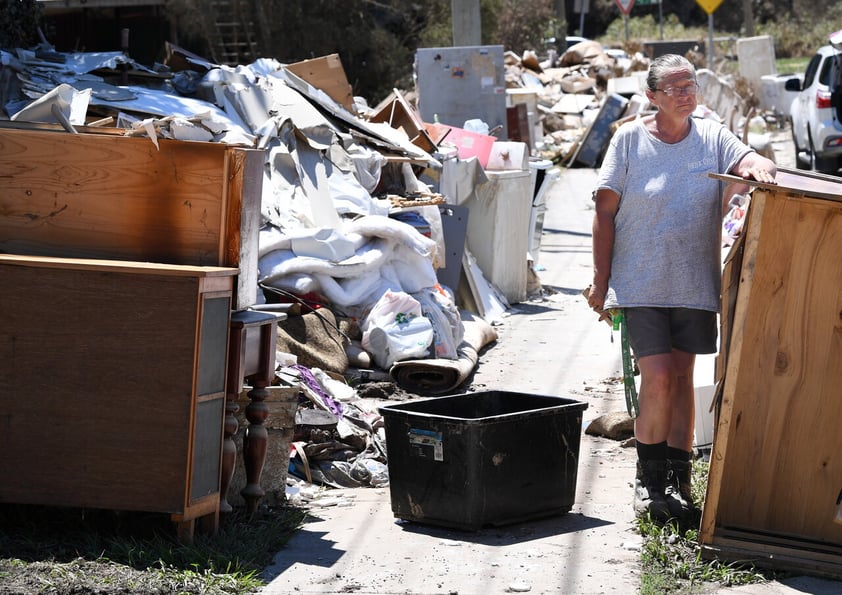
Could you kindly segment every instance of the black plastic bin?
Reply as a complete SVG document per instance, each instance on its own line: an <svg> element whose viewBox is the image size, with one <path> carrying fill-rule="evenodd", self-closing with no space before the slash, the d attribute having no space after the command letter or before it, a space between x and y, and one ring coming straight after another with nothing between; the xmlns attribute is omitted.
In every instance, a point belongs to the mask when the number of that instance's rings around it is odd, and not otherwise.
<svg viewBox="0 0 842 595"><path fill-rule="evenodd" d="M385 428L392 511L396 518L466 530L477 530L487 525L501 525L568 512L574 503L583 412L588 404L561 397L501 391L485 391L413 401L381 407Z"/></svg>

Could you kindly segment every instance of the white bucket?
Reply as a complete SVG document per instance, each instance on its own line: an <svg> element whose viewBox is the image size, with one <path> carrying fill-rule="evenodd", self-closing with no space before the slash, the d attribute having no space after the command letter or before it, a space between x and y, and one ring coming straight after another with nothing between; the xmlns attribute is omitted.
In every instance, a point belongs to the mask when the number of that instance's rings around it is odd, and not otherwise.
<svg viewBox="0 0 842 595"><path fill-rule="evenodd" d="M694 446L699 449L710 450L712 446L714 429L714 418L711 406L715 392L715 366L716 354L697 355L694 375L695 405Z"/></svg>
<svg viewBox="0 0 842 595"><path fill-rule="evenodd" d="M713 439L713 413L710 409L715 393L715 385L695 386L695 416L694 445L697 449L706 450L711 450Z"/></svg>

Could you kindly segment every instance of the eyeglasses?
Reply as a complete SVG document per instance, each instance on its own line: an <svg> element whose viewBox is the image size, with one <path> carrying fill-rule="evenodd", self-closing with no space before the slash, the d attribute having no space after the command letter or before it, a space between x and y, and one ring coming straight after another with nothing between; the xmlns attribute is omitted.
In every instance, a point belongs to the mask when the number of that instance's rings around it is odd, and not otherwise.
<svg viewBox="0 0 842 595"><path fill-rule="evenodd" d="M692 83L682 87L669 86L662 89L655 89L656 91L660 91L671 97L694 95L696 94L699 88L698 84Z"/></svg>

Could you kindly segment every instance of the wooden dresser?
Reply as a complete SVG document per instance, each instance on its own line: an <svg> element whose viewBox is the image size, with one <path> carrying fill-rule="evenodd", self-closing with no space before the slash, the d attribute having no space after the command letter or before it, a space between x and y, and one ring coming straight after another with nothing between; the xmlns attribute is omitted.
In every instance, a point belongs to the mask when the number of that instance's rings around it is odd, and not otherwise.
<svg viewBox="0 0 842 595"><path fill-rule="evenodd" d="M119 261L0 255L0 429L0 502L163 512L176 521L181 539L192 539L195 520L201 518L211 531L218 526L223 427L226 399L227 350L233 288L237 269Z"/></svg>
<svg viewBox="0 0 842 595"><path fill-rule="evenodd" d="M265 151L213 143L125 136L122 129L78 127L79 134L70 134L56 125L7 122L0 124L0 177L5 183L0 198L0 253L48 257L93 259L90 265L113 271L111 261L145 261L173 265L193 265L194 269L173 267L171 271L210 271L196 267L233 267L235 275L229 309L235 312L231 319L229 353L234 375L229 378L224 441L222 511L230 510L224 494L237 460L231 436L237 431L236 402L245 376L251 381L253 405L249 409L249 440L242 458L248 468L249 509L254 510L263 492L259 482L267 448L263 426L265 389L274 376L275 348L273 340L277 316L242 313L256 302L258 237ZM158 357L158 345L180 332L194 336L192 327L171 327L166 304L175 298L176 282L171 278L159 289L152 280L138 281L145 266L136 264L136 274L113 279L116 285L100 299L76 304L81 310L72 322L65 311L54 314L53 324L32 329L43 331L41 348L47 356L53 342L63 338L70 323L87 318L90 324L71 327L80 345L97 342L99 319L118 325L127 304L141 304L150 312L150 301L163 309L156 324L134 338L134 345L121 346L119 336L112 337L114 350L133 349L132 354L148 353L156 382L164 383L168 358ZM131 357L108 362L116 378L119 362L136 380L135 392L143 392L142 374ZM184 424L187 417L168 418L179 411L162 408L160 424ZM90 361L79 375L88 381L101 383L96 374L89 375ZM63 415L78 415L72 407L50 419L64 426ZM27 367L40 360L32 344ZM168 268L146 265L147 272L159 275ZM226 352L225 334L212 348ZM22 318L15 330L22 335L23 325L37 322ZM54 281L44 281L37 289L46 293ZM183 382L186 372L173 369L171 374ZM50 304L45 294L39 296L41 307ZM41 271L48 279L60 273ZM17 317L16 313L4 311L4 316ZM59 284L54 299L61 298ZM225 373L225 362L216 372ZM260 335L260 342L248 339Z"/></svg>

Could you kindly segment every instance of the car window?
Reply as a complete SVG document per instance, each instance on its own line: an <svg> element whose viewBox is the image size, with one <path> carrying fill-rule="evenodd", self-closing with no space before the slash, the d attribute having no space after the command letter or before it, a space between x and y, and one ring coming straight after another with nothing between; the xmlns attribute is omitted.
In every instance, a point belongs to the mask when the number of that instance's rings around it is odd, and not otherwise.
<svg viewBox="0 0 842 595"><path fill-rule="evenodd" d="M805 71L804 79L802 88L806 89L811 86L815 77L820 63L822 58L821 54L816 54L810 61Z"/></svg>
<svg viewBox="0 0 842 595"><path fill-rule="evenodd" d="M828 60L831 65L829 76L829 86L832 92L839 93L842 88L842 53L834 55L833 60Z"/></svg>
<svg viewBox="0 0 842 595"><path fill-rule="evenodd" d="M832 59L828 59L823 62L819 76L819 83L823 85L828 86L829 84L831 65L833 61Z"/></svg>

